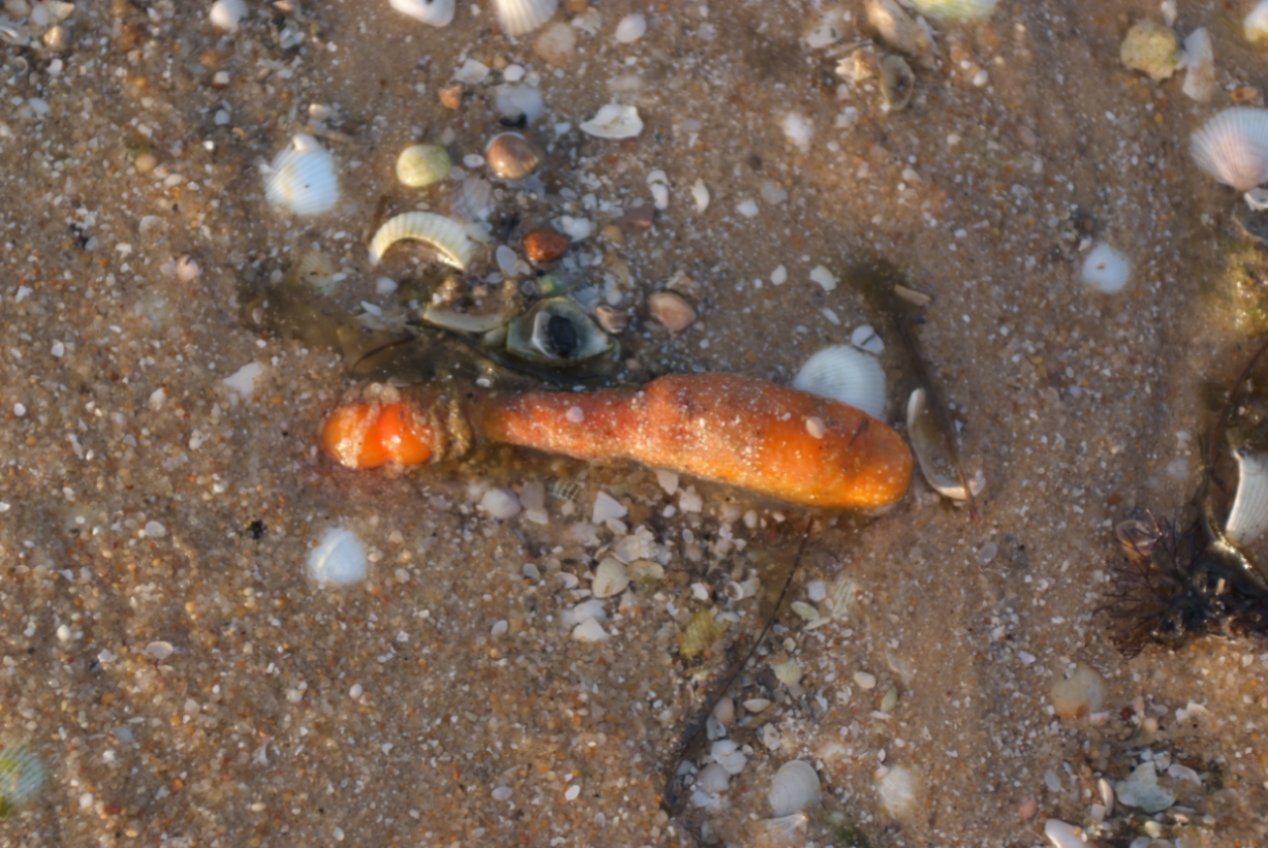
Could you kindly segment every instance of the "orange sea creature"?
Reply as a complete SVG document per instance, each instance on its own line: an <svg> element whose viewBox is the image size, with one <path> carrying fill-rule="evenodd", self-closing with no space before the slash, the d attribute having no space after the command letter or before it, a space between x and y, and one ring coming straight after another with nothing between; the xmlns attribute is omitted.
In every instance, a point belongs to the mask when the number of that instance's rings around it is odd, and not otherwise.
<svg viewBox="0 0 1268 848"><path fill-rule="evenodd" d="M641 386L581 393L552 391L463 393L452 390L425 390L408 398L393 388L375 387L362 398L337 408L322 425L321 442L326 453L345 467L360 469L392 464L409 465L461 457L476 440L507 443L586 460L624 459L729 484L793 503L832 508L872 508L892 504L904 496L912 475L912 456L904 440L884 423L853 407L762 380L733 374L667 375Z"/></svg>

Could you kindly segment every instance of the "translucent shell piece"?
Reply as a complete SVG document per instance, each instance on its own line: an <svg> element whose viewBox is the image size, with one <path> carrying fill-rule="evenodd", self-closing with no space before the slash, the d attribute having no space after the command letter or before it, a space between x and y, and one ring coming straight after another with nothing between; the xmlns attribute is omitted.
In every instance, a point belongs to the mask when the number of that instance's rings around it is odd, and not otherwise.
<svg viewBox="0 0 1268 848"><path fill-rule="evenodd" d="M553 16L558 6L558 0L493 0L500 28L508 36L515 37L526 34L538 28Z"/></svg>
<svg viewBox="0 0 1268 848"><path fill-rule="evenodd" d="M1217 114L1191 136L1191 153L1198 166L1220 182L1244 192L1268 180L1268 109L1252 107L1231 107Z"/></svg>
<svg viewBox="0 0 1268 848"><path fill-rule="evenodd" d="M951 22L981 20L991 16L999 0L911 0L911 4L922 14L940 21Z"/></svg>
<svg viewBox="0 0 1268 848"><path fill-rule="evenodd" d="M1268 454L1238 451L1236 455L1239 467L1239 482L1234 500L1225 524L1225 533L1231 542L1240 545L1249 545L1260 539L1268 528Z"/></svg>
<svg viewBox="0 0 1268 848"><path fill-rule="evenodd" d="M285 150L274 158L265 176L266 196L271 205L282 207L297 215L304 216L322 214L334 207L340 196L333 158L313 137L305 134L297 134Z"/></svg>
<svg viewBox="0 0 1268 848"><path fill-rule="evenodd" d="M441 27L448 26L453 20L455 9L455 0L388 0L391 8L430 26Z"/></svg>
<svg viewBox="0 0 1268 848"><path fill-rule="evenodd" d="M843 403L861 410L876 418L883 418L886 404L886 382L884 372L876 357L850 346L844 345L825 348L810 357L791 382L796 389Z"/></svg>
<svg viewBox="0 0 1268 848"><path fill-rule="evenodd" d="M420 241L434 248L443 262L459 270L466 270L474 254L474 246L462 224L450 218L427 212L410 212L398 215L385 222L374 235L369 248L371 265L377 265L387 251L398 241L407 240Z"/></svg>

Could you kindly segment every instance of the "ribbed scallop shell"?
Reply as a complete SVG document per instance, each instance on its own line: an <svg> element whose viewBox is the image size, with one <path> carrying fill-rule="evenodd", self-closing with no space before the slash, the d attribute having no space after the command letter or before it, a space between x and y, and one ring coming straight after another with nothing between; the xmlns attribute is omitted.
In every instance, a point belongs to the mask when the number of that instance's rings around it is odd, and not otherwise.
<svg viewBox="0 0 1268 848"><path fill-rule="evenodd" d="M979 20L991 16L999 0L911 0L912 5L921 13L935 19L949 22Z"/></svg>
<svg viewBox="0 0 1268 848"><path fill-rule="evenodd" d="M813 766L802 760L793 760L783 765L773 777L768 792L768 799L775 817L791 816L820 801L821 793L819 777Z"/></svg>
<svg viewBox="0 0 1268 848"><path fill-rule="evenodd" d="M401 240L414 240L423 242L434 248L443 262L459 270L466 270L474 251L474 246L461 222L432 213L424 212L410 212L398 215L385 222L374 235L369 248L371 265L377 265L391 246Z"/></svg>
<svg viewBox="0 0 1268 848"><path fill-rule="evenodd" d="M1260 539L1268 528L1268 455L1240 451L1236 454L1239 467L1239 481L1235 497L1225 524L1225 533L1229 540L1239 545L1249 545Z"/></svg>
<svg viewBox="0 0 1268 848"><path fill-rule="evenodd" d="M816 353L805 363L792 382L793 388L841 402L861 410L876 418L883 418L886 404L886 384L884 372L876 357L850 346L844 345L825 348Z"/></svg>
<svg viewBox="0 0 1268 848"><path fill-rule="evenodd" d="M302 216L321 214L334 207L340 197L333 158L312 136L300 134L294 136L289 146L274 158L265 177L266 197L271 204L285 208L294 214Z"/></svg>
<svg viewBox="0 0 1268 848"><path fill-rule="evenodd" d="M1268 110L1254 107L1233 107L1218 113L1191 136L1191 152L1198 166L1219 181L1242 191L1246 191L1268 180Z"/></svg>
<svg viewBox="0 0 1268 848"><path fill-rule="evenodd" d="M554 15L558 5L558 0L493 0L500 28L508 36L515 37L528 33L538 28Z"/></svg>
<svg viewBox="0 0 1268 848"><path fill-rule="evenodd" d="M430 26L441 27L449 25L454 17L455 7L454 0L390 0L391 8Z"/></svg>

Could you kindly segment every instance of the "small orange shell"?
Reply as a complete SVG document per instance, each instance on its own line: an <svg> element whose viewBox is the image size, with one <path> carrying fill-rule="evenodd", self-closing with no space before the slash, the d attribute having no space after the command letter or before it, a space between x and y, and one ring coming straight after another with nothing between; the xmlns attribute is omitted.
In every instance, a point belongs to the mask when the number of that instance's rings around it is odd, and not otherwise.
<svg viewBox="0 0 1268 848"><path fill-rule="evenodd" d="M523 246L525 253L529 260L536 264L543 264L555 261L564 255L570 246L570 241L567 236L548 228L532 230L523 237Z"/></svg>

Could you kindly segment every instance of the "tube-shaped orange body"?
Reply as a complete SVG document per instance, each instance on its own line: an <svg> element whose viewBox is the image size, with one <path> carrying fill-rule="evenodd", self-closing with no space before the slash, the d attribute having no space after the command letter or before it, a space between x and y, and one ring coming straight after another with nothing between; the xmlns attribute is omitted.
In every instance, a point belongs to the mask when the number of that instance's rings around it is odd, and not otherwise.
<svg viewBox="0 0 1268 848"><path fill-rule="evenodd" d="M588 460L623 458L741 487L794 503L837 508L869 508L892 504L906 493L912 473L912 457L903 439L887 425L852 407L762 380L731 374L667 375L636 389L617 389L590 393L530 392L484 406L476 422L477 432L490 439Z"/></svg>
<svg viewBox="0 0 1268 848"><path fill-rule="evenodd" d="M588 460L626 459L736 486L793 503L832 508L873 508L895 503L907 491L914 463L904 440L885 424L852 407L758 379L729 374L667 375L640 387L583 393L551 392L473 396L460 405L441 399L351 403L336 410L323 425L321 439L325 453L349 468L371 468L390 463L405 465L456 455L454 445L464 451L470 436Z"/></svg>

